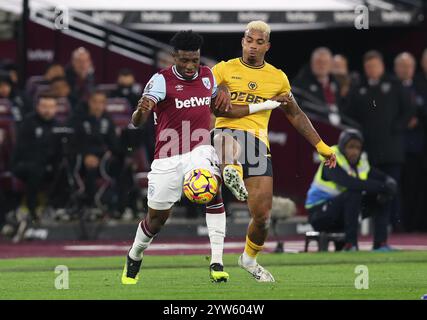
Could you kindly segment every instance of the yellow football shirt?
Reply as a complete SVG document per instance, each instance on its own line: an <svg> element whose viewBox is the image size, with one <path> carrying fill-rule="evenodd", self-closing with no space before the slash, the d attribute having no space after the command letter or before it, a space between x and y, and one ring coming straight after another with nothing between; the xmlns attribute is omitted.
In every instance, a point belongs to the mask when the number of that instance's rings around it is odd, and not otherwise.
<svg viewBox="0 0 427 320"><path fill-rule="evenodd" d="M241 105L247 105L253 103L259 103L278 95L290 93L291 89L287 76L284 72L265 62L262 66L254 67L247 64L240 58L235 58L226 62L222 61L212 68L213 74L218 85L226 85L230 91L232 104ZM217 117L215 125L216 128L224 128L244 130L253 133L269 147L268 136L268 126L271 110L266 110L239 118Z"/></svg>

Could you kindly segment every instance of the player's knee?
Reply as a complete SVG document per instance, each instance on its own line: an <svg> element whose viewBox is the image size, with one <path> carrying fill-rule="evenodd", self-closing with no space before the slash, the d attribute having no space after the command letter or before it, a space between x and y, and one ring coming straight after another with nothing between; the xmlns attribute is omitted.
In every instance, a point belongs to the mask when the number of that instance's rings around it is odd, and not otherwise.
<svg viewBox="0 0 427 320"><path fill-rule="evenodd" d="M234 163L235 158L240 152L240 147L239 145L232 136L225 134L216 134L213 139L215 149L222 164L223 163Z"/></svg>

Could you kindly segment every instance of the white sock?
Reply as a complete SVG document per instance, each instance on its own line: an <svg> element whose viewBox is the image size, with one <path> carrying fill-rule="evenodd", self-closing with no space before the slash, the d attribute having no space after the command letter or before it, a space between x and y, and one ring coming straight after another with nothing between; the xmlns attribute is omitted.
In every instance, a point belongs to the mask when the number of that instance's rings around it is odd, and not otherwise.
<svg viewBox="0 0 427 320"><path fill-rule="evenodd" d="M132 246L128 254L131 259L137 261L141 261L143 256L143 251L149 246L153 239L153 236L149 236L145 234L141 226L143 222L142 220L141 222L138 226L135 238Z"/></svg>
<svg viewBox="0 0 427 320"><path fill-rule="evenodd" d="M223 256L224 242L226 227L226 217L225 212L221 213L217 213L213 214L206 213L206 221L208 229L211 247L211 259L210 264L214 263L218 263L223 265Z"/></svg>
<svg viewBox="0 0 427 320"><path fill-rule="evenodd" d="M248 266L255 266L257 264L256 257L255 258L250 256L244 251L242 255L242 261L243 265Z"/></svg>

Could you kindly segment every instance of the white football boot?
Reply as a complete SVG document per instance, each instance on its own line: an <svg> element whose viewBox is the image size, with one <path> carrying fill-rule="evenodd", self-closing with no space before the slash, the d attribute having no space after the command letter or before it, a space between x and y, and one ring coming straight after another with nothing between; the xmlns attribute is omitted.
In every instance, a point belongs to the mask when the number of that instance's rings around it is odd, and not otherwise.
<svg viewBox="0 0 427 320"><path fill-rule="evenodd" d="M248 193L244 184L243 180L240 176L237 170L233 167L229 165L224 168L223 172L223 176L224 182L225 184L228 188L239 201L246 201L248 197Z"/></svg>
<svg viewBox="0 0 427 320"><path fill-rule="evenodd" d="M243 263L242 258L242 254L239 258L238 263L239 266L244 269L252 275L257 282L275 282L275 280L271 273L263 267L257 263L255 265L251 266L245 266Z"/></svg>

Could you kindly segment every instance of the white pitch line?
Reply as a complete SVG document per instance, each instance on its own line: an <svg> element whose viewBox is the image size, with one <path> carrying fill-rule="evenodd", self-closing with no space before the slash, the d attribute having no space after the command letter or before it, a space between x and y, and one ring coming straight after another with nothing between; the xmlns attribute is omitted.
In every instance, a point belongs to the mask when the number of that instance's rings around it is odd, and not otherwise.
<svg viewBox="0 0 427 320"><path fill-rule="evenodd" d="M147 251L156 251L179 250L210 250L210 243L204 243L191 244L187 243L165 243L155 244L156 243L150 245ZM70 245L68 246L64 246L64 250L69 251L128 251L130 246L112 245ZM284 244L286 251L302 251L304 248L304 241L285 241ZM392 247L402 250L427 250L427 245L392 245ZM226 242L224 245L224 249L243 249L245 244L244 242ZM372 242L359 242L359 249L363 251L368 251L372 249ZM278 243L270 241L271 242L266 242L264 247L268 249L274 249ZM317 245L312 243L311 244L308 251L313 251L317 250ZM333 250L333 246L331 243L328 249Z"/></svg>
<svg viewBox="0 0 427 320"><path fill-rule="evenodd" d="M159 244L151 244L146 250L175 250L179 249L186 250L210 249L210 243L199 244L177 243L163 243ZM129 250L129 246L109 245L72 245L68 246L64 246L64 249L70 251L125 251ZM224 244L224 249L233 249L244 248L245 242L228 242ZM277 244L274 242L266 242L264 247L270 248L274 248Z"/></svg>

